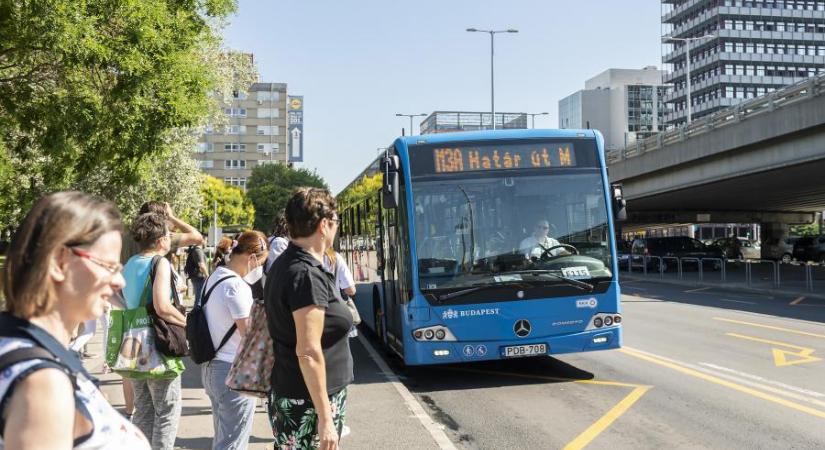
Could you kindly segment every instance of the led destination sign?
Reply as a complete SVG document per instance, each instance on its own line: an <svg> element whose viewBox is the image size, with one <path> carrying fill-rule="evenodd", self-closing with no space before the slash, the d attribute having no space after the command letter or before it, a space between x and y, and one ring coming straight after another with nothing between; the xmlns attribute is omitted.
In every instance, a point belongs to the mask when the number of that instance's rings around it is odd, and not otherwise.
<svg viewBox="0 0 825 450"><path fill-rule="evenodd" d="M576 167L576 156L571 143L546 143L539 145L516 145L452 148L437 147L432 149L435 173L450 173L474 171L542 168L563 167Z"/></svg>

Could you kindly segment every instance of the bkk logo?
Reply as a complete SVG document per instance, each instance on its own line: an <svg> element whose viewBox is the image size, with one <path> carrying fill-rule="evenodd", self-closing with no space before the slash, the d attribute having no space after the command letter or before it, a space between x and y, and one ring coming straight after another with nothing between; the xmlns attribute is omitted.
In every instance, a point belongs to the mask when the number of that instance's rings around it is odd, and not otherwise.
<svg viewBox="0 0 825 450"><path fill-rule="evenodd" d="M590 299L586 299L576 300L576 307L581 309L582 308L589 308L594 309L598 306L598 302L596 298L588 298Z"/></svg>

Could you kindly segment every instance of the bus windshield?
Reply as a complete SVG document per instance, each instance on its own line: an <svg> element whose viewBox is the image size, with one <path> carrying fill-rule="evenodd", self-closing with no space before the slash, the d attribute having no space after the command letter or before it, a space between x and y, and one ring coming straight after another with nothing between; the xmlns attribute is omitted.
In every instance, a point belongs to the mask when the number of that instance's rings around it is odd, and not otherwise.
<svg viewBox="0 0 825 450"><path fill-rule="evenodd" d="M455 288L473 288L504 283L558 283L566 278L589 283L611 279L608 214L601 173L598 168L576 168L538 174L534 172L487 173L482 177L446 177L416 181L413 185L414 221L419 280L422 291Z"/></svg>

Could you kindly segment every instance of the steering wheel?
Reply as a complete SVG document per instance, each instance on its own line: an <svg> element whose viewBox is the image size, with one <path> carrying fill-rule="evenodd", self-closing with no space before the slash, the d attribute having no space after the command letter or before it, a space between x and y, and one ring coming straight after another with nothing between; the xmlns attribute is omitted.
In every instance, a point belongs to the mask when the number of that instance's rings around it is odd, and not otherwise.
<svg viewBox="0 0 825 450"><path fill-rule="evenodd" d="M541 244L537 244L542 248L542 252L539 258L540 260L545 261L550 259L559 257L565 255L554 255L550 254L551 251L560 248L567 250L576 255L580 254L579 253L578 249L572 245L564 244L560 244L552 246L548 248L543 247Z"/></svg>

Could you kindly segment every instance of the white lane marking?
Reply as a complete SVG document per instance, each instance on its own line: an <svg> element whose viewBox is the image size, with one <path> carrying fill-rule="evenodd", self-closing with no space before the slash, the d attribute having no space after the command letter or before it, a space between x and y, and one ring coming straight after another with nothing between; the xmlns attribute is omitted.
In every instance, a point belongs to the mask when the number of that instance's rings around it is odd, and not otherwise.
<svg viewBox="0 0 825 450"><path fill-rule="evenodd" d="M668 362L721 378L776 394L813 404L821 407L825 407L825 402L807 397L797 392L805 392L810 396L817 396L824 395L814 391L809 391L802 388L795 387L776 382L770 384L782 385L786 388L782 389L753 381L754 378L761 378L754 375L747 376L742 372L731 371L736 374L727 373L723 370L713 370L703 366L709 363L701 363L698 365L684 362L634 348L632 348L633 351L666 361ZM769 381L771 380L761 379L763 381Z"/></svg>
<svg viewBox="0 0 825 450"><path fill-rule="evenodd" d="M685 290L684 293L697 293L706 291L712 289L712 287L708 286L705 287L697 288L689 290Z"/></svg>
<svg viewBox="0 0 825 450"><path fill-rule="evenodd" d="M825 398L825 394L818 392L786 384L781 382L768 379L762 377L709 363L698 363L702 366L705 366L712 369L725 372L745 378L779 387L787 390L814 397L821 398Z"/></svg>
<svg viewBox="0 0 825 450"><path fill-rule="evenodd" d="M622 288L623 289L632 289L642 291L647 291L648 289L635 286L627 286L623 285Z"/></svg>
<svg viewBox="0 0 825 450"><path fill-rule="evenodd" d="M399 378L383 360L368 341L359 333L358 338L389 382L396 390L400 394L406 405L429 433L441 450L457 450L456 446L450 440L440 425L433 421L423 408L405 386L400 382Z"/></svg>
<svg viewBox="0 0 825 450"><path fill-rule="evenodd" d="M745 304L753 305L757 304L756 302L752 302L739 300L725 299L723 298L718 300L725 302L729 302Z"/></svg>

